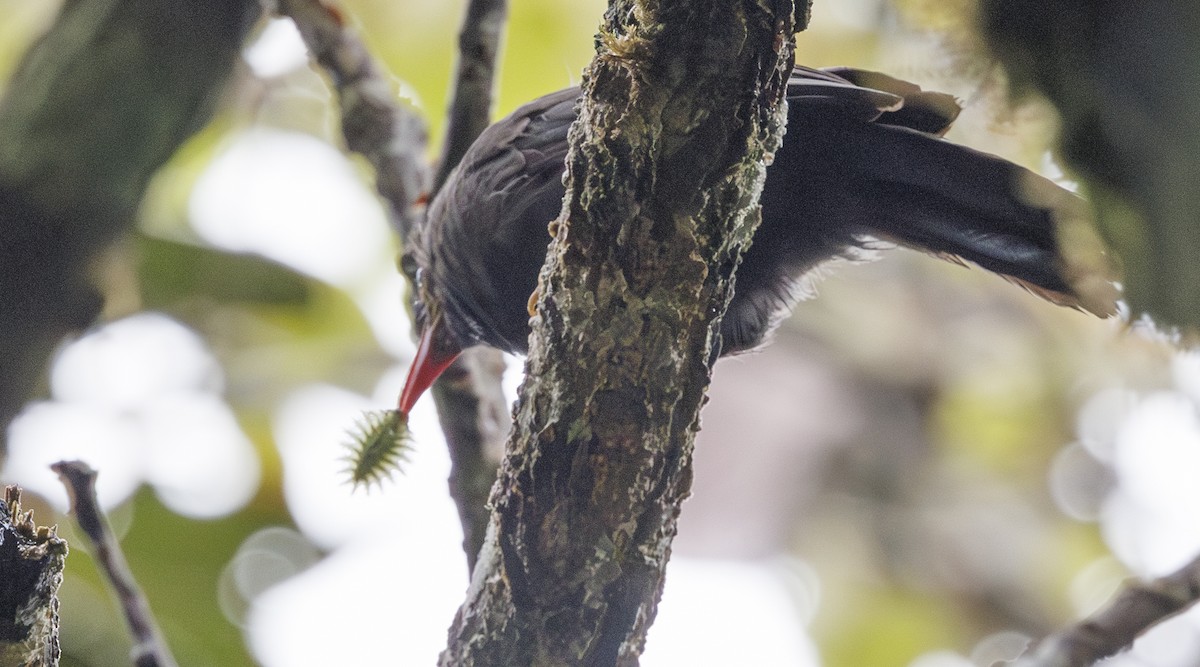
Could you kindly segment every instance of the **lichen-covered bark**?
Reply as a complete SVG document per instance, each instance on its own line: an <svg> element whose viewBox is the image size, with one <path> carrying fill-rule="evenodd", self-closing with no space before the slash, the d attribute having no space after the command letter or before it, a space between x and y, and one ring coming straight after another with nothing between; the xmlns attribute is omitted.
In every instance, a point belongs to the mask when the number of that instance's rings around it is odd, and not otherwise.
<svg viewBox="0 0 1200 667"><path fill-rule="evenodd" d="M717 325L731 294L732 273L758 222L757 201L769 156L779 146L784 119L781 100L792 60L792 35L806 9L791 2L692 0L612 0L597 42L597 55L584 77L585 100L571 135L567 195L541 279L541 294L515 428L493 497L494 512L467 599L455 619L442 665L635 665L655 614L681 503L690 490L692 444L717 347Z"/></svg>
<svg viewBox="0 0 1200 667"><path fill-rule="evenodd" d="M131 226L138 203L151 176L187 137L204 125L239 53L245 36L260 11L256 0L78 0L66 3L53 28L28 52L0 102L0 444L7 423L27 398L51 352L65 334L88 325L99 311L99 300L87 279L91 261L114 237Z"/></svg>
<svg viewBox="0 0 1200 667"><path fill-rule="evenodd" d="M19 487L6 487L4 498L0 500L0 664L25 667L55 667L60 660L58 601L57 592L61 583L68 549L66 542L57 536L54 528L39 527L33 522L32 511L22 511Z"/></svg>

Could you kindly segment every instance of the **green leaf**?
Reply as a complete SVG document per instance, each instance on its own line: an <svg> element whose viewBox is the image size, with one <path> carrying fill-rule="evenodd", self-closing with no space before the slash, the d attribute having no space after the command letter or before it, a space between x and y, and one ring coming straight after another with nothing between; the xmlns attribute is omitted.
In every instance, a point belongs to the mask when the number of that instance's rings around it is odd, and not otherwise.
<svg viewBox="0 0 1200 667"><path fill-rule="evenodd" d="M145 307L163 309L185 300L204 296L223 303L234 302L297 306L304 304L310 297L310 279L287 267L257 255L245 253L233 253L203 246L141 235L136 240L140 287Z"/></svg>

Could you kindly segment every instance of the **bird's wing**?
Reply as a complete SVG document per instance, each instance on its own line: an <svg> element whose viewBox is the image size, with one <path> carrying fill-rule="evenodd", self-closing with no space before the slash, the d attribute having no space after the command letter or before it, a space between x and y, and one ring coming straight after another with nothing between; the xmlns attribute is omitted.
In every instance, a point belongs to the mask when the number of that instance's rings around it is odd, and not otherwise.
<svg viewBox="0 0 1200 667"><path fill-rule="evenodd" d="M939 136L943 135L957 118L962 109L955 97L945 93L923 90L920 86L879 72L843 67L824 69L825 74L836 76L860 87L884 91L903 98L903 103L898 108L889 110L877 119L879 123L904 127Z"/></svg>
<svg viewBox="0 0 1200 667"><path fill-rule="evenodd" d="M472 146L431 207L423 245L434 297L453 316L447 319L452 332L463 346L483 342L512 351L524 351L529 327L523 309L510 312L503 306L526 303L532 291L548 245L547 225L557 217L565 191L562 181L568 144L566 134L575 117L574 105L580 93L576 87L548 95L516 110L513 114L486 129ZM455 289L444 289L451 280Z"/></svg>
<svg viewBox="0 0 1200 667"><path fill-rule="evenodd" d="M1024 285L1055 302L1079 305L1072 280L1066 276L1056 235L1057 220L1079 212L1079 200L1052 183L1002 159L946 142L938 137L958 113L954 99L884 75L854 70L827 71L796 67L788 83L789 129L768 172L762 195L762 223L737 272L734 297L721 327L727 353L756 346L792 303L797 281L824 260L851 252L867 236L885 238L947 259L972 262ZM517 353L525 349L528 326L524 305L535 286L549 240L545 226L560 213L568 132L580 90L568 89L529 103L481 134L432 206L422 238L430 293L446 311L448 325L462 346L482 342ZM1093 312L1108 312L1105 304L1088 303Z"/></svg>
<svg viewBox="0 0 1200 667"><path fill-rule="evenodd" d="M859 86L831 70L815 69L796 65L789 79L786 92L789 108L800 107L811 113L820 111L840 117L865 122L873 122L883 114L895 112L902 108L905 102L903 95L883 89ZM789 127L792 123L793 112L789 111Z"/></svg>

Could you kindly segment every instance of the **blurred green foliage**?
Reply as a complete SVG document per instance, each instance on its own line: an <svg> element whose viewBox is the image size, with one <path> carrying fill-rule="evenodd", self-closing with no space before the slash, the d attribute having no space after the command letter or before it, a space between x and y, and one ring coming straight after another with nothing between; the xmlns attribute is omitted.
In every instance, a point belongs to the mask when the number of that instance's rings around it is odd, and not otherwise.
<svg viewBox="0 0 1200 667"><path fill-rule="evenodd" d="M218 251L208 247L146 236L136 238L137 273L140 278L142 305L149 309L163 309L172 307L184 300L203 299L218 303L244 303L286 307L295 307L307 303L311 297L309 281L295 271L253 255L242 255Z"/></svg>
<svg viewBox="0 0 1200 667"><path fill-rule="evenodd" d="M826 665L904 665L923 653L952 645L965 629L959 626L962 620L939 599L901 588L864 586L861 590L849 591L845 602L856 611L838 619L826 634L821 634Z"/></svg>
<svg viewBox="0 0 1200 667"><path fill-rule="evenodd" d="M439 147L449 100L448 87L456 58L456 38L464 4L432 2L391 3L374 0L353 0L344 5L368 45L405 88L413 91L430 126L430 146ZM593 39L606 3L599 0L584 0L566 3L547 0L518 0L510 3L508 27L502 48L496 112L497 117L538 96L578 83L581 71L594 54Z"/></svg>

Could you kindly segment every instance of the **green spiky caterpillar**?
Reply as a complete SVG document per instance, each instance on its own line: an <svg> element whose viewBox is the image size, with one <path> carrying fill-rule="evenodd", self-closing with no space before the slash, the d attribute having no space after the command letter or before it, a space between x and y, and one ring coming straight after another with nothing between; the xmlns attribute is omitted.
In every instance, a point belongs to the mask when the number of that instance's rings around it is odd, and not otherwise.
<svg viewBox="0 0 1200 667"><path fill-rule="evenodd" d="M419 398L453 362L461 350L447 338L448 334L439 324L440 318L433 316L434 326L426 326L419 341L418 348L399 398L396 409L365 412L352 434L349 473L354 486L377 484L390 477L407 459L407 453L410 449L408 425L408 416Z"/></svg>
<svg viewBox="0 0 1200 667"><path fill-rule="evenodd" d="M352 440L349 444L350 452L347 459L350 465L347 472L355 489L361 486L370 487L391 478L408 459L408 453L411 448L411 440L407 422L407 415L397 409L366 411L349 434Z"/></svg>

